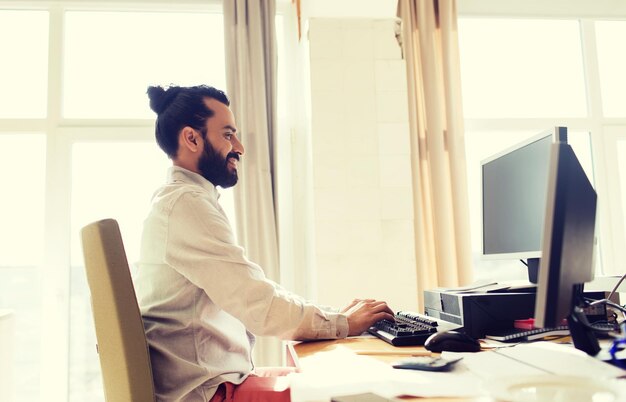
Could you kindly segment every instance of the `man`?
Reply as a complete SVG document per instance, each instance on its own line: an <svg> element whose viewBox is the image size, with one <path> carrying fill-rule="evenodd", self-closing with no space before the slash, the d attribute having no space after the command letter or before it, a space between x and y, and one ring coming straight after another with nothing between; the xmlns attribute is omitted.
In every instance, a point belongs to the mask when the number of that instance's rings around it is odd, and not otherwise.
<svg viewBox="0 0 626 402"><path fill-rule="evenodd" d="M259 378L251 358L255 335L272 335L287 339L331 339L360 334L377 320L394 318L386 303L372 300L356 300L340 312L325 310L287 291L266 278L261 268L247 259L243 249L237 245L228 220L218 202L218 187L226 188L236 184L238 163L245 150L238 138L236 124L226 95L212 86L190 87L149 87L150 107L157 113L155 134L158 144L173 162L166 184L154 194L151 211L145 221L135 285L150 349L157 398L161 401L215 401L248 399L237 391Z"/></svg>

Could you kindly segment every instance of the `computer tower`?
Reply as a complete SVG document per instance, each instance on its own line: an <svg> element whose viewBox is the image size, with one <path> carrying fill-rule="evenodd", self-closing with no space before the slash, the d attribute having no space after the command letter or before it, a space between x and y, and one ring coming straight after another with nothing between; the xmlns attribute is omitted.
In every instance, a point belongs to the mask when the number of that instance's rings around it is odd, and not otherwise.
<svg viewBox="0 0 626 402"><path fill-rule="evenodd" d="M534 318L536 292L464 293L436 290L428 290L424 292L425 314L452 323L462 326L462 330L475 339L484 338L490 331L514 328L514 321ZM607 319L606 310L603 306L595 306L584 310L587 318L591 323ZM606 296L603 292L585 292L585 296L591 299L600 299Z"/></svg>
<svg viewBox="0 0 626 402"><path fill-rule="evenodd" d="M483 338L491 330L512 328L514 320L521 319L527 319L533 317L535 304L535 293L458 293L434 290L424 291L425 314L462 326L465 333L474 338Z"/></svg>

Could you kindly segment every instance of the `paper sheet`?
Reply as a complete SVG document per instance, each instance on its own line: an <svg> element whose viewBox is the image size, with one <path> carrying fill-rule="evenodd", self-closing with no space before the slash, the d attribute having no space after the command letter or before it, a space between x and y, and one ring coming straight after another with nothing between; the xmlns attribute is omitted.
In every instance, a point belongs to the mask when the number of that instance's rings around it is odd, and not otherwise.
<svg viewBox="0 0 626 402"><path fill-rule="evenodd" d="M474 354L446 352L442 353L445 358L464 357L466 367L472 372L485 380L489 380L500 377L542 375L560 375L601 378L617 378L626 375L626 371L608 364L586 354L570 345L558 344L551 342L535 342L520 344L506 348L501 348Z"/></svg>
<svg viewBox="0 0 626 402"><path fill-rule="evenodd" d="M391 365L368 356L358 355L348 348L339 347L331 351L318 353L300 361L302 372L290 375L292 402L330 401L331 396L373 392L387 398L404 395L431 397L443 396L452 397L467 397L484 395L481 382L473 373L463 367L463 362L457 363L453 371L440 373L410 370L393 369Z"/></svg>
<svg viewBox="0 0 626 402"><path fill-rule="evenodd" d="M521 362L516 361L506 356L501 355L495 351L486 351L478 353L461 353L445 352L441 355L445 358L449 359L457 357L463 357L463 361L467 369L485 381L490 381L497 377L520 376L525 376L546 374L545 371L529 366Z"/></svg>
<svg viewBox="0 0 626 402"><path fill-rule="evenodd" d="M571 345L557 344L550 342L535 342L533 343L521 344L512 348L500 349L494 352L526 364L540 368L547 373L553 374L600 378L616 378L626 375L626 371L590 356L583 352L575 348Z"/></svg>

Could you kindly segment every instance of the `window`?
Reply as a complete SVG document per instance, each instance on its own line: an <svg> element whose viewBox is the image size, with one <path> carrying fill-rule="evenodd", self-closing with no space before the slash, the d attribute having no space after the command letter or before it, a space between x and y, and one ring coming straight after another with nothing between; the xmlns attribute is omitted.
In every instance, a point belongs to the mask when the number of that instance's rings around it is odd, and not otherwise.
<svg viewBox="0 0 626 402"><path fill-rule="evenodd" d="M480 211L481 194L480 161L546 129L560 125L569 127L569 140L599 195L597 273L610 274L623 270L615 262L624 258L620 241L624 239L623 224L617 225L611 217L622 217L626 170L617 162L624 151L621 145L626 133L626 107L621 98L626 91L626 80L623 74L626 64L621 56L618 40L626 34L626 21L593 20L582 18L521 18L512 11L510 17L485 15L459 16L459 36L464 113L466 120L466 145L471 211ZM471 220L473 252L478 279L523 279L527 273L525 267L516 261L486 261L481 258L481 217L473 214ZM606 173L619 171L620 175Z"/></svg>
<svg viewBox="0 0 626 402"><path fill-rule="evenodd" d="M626 117L626 103L624 100L624 94L626 94L626 77L624 73L626 70L626 59L620 51L620 39L626 37L626 21L598 21L596 24L596 35L597 39L599 71L601 87L603 111L605 117Z"/></svg>
<svg viewBox="0 0 626 402"><path fill-rule="evenodd" d="M40 265L43 253L43 234L46 154L46 139L44 135L39 133L0 133L0 180L3 184L4 190L1 198L0 219L1 224L0 233L0 266L22 266L36 267Z"/></svg>
<svg viewBox="0 0 626 402"><path fill-rule="evenodd" d="M42 118L46 116L48 40L48 12L42 11L0 10L0 53L3 59L0 68L0 118Z"/></svg>
<svg viewBox="0 0 626 402"><path fill-rule="evenodd" d="M12 133L0 132L0 177L4 190L0 199L0 279L0 309L9 309L13 312L16 331L20 334L13 339L14 358L13 367L15 371L14 386L24 390L24 400L34 400L38 395L38 386L40 378L40 365L39 350L41 327L41 265L43 254L46 138L42 133Z"/></svg>
<svg viewBox="0 0 626 402"><path fill-rule="evenodd" d="M617 152L619 164L619 170L620 186L621 192L620 194L622 202L621 207L622 211L626 211L626 203L623 201L626 200L626 138L625 138L618 141L618 148ZM623 227L626 226L626 214L622 213L622 220L619 224Z"/></svg>
<svg viewBox="0 0 626 402"><path fill-rule="evenodd" d="M112 217L118 221L122 232L125 249L132 270L133 262L137 261L142 224L148 210L151 196L155 189L162 184L167 168L170 164L160 149L152 142L111 141L107 142L76 142L72 148L72 164L71 269L70 286L71 290L70 311L70 400L81 401L87 400L92 401L103 400L101 378L98 357L93 351L96 342L90 303L90 293L87 285L79 234L81 228L87 224L100 219Z"/></svg>
<svg viewBox="0 0 626 402"><path fill-rule="evenodd" d="M459 37L461 53L464 112L466 118L528 118L551 117L586 117L585 89L579 23L575 20L536 20L467 18L459 20Z"/></svg>
<svg viewBox="0 0 626 402"><path fill-rule="evenodd" d="M147 214L153 192L164 182L167 169L171 163L153 141L91 141L74 143L72 150L72 259L72 266L82 266L83 258L79 235L80 229L87 224L100 219L114 217L124 231L124 243L130 265L138 259L139 245L143 220Z"/></svg>
<svg viewBox="0 0 626 402"><path fill-rule="evenodd" d="M108 217L118 219L130 264L137 260L142 222L149 208L152 193L165 179L170 162L154 142L154 113L148 108L147 85L186 85L207 84L226 89L223 24L219 2L189 0L170 5L157 1L138 2L129 9L124 3L80 2L55 2L17 3L0 1L0 51L4 55L0 70L0 175L6 190L0 202L0 308L10 308L15 314L16 331L13 376L14 401L21 402L49 399L73 401L103 401L100 367L95 349L95 336L79 238L80 228L89 222ZM226 211L233 217L232 192L225 191L221 200Z"/></svg>
<svg viewBox="0 0 626 402"><path fill-rule="evenodd" d="M146 88L154 84L198 85L207 84L225 89L225 64L222 15L216 13L204 12L187 13L179 12L67 11L65 15L63 108L62 115L66 118L93 119L150 119L148 125L153 125L154 113L149 109ZM117 130L100 128L91 135L87 132L81 134L80 138L98 137L96 141L73 140L71 152L71 236L70 303L69 401L102 400L100 369L97 357L93 352L95 337L79 238L80 228L93 221L108 217L118 219L131 269L138 257L139 243L143 221L149 208L152 192L165 181L166 169L171 163L156 145L152 127L129 135L145 141L127 141Z"/></svg>
<svg viewBox="0 0 626 402"><path fill-rule="evenodd" d="M68 11L65 15L65 39L63 116L70 118L152 118L153 114L146 106L146 89L148 85L161 84L193 85L206 84L225 89L225 61L223 35L223 23L221 14L202 12L195 13Z"/></svg>

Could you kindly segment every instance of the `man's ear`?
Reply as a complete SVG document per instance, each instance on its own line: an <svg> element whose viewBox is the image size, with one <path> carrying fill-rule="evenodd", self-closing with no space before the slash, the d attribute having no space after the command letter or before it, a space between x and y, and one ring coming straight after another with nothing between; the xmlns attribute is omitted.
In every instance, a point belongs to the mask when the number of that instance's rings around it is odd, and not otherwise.
<svg viewBox="0 0 626 402"><path fill-rule="evenodd" d="M184 146L191 150L195 152L198 148L198 135L197 131L192 128L186 125L181 131L181 141Z"/></svg>

